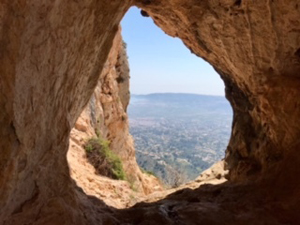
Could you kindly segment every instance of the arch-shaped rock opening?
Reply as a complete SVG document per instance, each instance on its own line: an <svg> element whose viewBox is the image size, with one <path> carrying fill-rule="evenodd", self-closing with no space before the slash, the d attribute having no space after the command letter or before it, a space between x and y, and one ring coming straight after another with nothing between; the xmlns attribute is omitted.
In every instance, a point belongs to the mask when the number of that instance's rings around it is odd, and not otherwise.
<svg viewBox="0 0 300 225"><path fill-rule="evenodd" d="M151 224L151 217L164 224L180 223L193 224L193 218L204 223L220 224L215 214L228 224L251 224L258 219L261 224L295 224L299 223L299 182L296 178L299 174L299 111L299 76L300 64L298 55L299 43L299 1L242 1L238 6L235 0L207 1L183 0L150 0L122 1L112 0L108 1L21 1L4 1L0 3L0 47L0 88L0 135L1 156L0 161L0 221L5 224L84 224L111 223L120 224L124 221L134 224ZM232 183L210 189L204 188L198 191L185 190L153 205L143 204L129 210L118 212L101 210L101 203L96 199L88 197L76 189L70 178L66 157L69 133L79 115L92 93L106 60L121 19L132 2L143 9L168 35L180 37L192 51L212 64L223 78L226 86L226 95L233 107L234 117L232 136L227 150L226 161L230 171L229 178ZM176 201L183 203L198 202L197 208L192 205L185 210L169 203ZM211 207L201 204L205 198ZM208 210L215 213L208 217ZM153 208L150 214L144 213Z"/></svg>
<svg viewBox="0 0 300 225"><path fill-rule="evenodd" d="M167 188L175 187L196 179L203 171L224 158L224 152L227 146L231 130L232 112L230 105L224 97L224 84L220 77L208 63L196 56L177 38L173 38L167 35L153 23L152 18L143 18L139 8L131 7L121 22L123 39L125 43L130 67L130 87L131 99L127 111L130 124L130 132L134 139L135 145L137 162L143 170L154 174L164 183Z"/></svg>

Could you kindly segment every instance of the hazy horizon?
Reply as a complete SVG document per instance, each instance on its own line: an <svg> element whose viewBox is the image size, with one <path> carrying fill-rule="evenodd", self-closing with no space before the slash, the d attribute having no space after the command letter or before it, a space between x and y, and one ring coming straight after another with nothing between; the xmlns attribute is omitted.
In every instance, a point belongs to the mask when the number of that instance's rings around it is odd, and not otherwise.
<svg viewBox="0 0 300 225"><path fill-rule="evenodd" d="M145 95L160 94L183 94L196 95L211 96L221 97L225 97L225 95L220 95L208 94L194 93L178 92L153 92L151 93L146 93L140 94L134 93L130 93L131 97L133 95Z"/></svg>
<svg viewBox="0 0 300 225"><path fill-rule="evenodd" d="M221 96L224 96L224 84L220 77L210 64L209 64L202 59L191 53L189 49L185 46L179 38L173 38L165 34L161 29L156 26L151 18L147 17L142 17L138 8L132 7L126 14L121 23L123 39L127 44L127 51L130 69L130 91L135 94L166 93L186 93Z"/></svg>

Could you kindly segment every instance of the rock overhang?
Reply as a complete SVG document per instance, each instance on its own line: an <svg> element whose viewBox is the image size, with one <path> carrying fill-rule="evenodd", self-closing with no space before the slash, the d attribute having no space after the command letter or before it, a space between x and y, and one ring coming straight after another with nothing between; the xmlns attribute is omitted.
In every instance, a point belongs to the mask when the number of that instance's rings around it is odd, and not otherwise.
<svg viewBox="0 0 300 225"><path fill-rule="evenodd" d="M300 159L298 155L300 128L300 102L299 98L300 86L299 74L300 66L299 52L300 44L299 1L240 1L228 0L212 1L178 0L116 1L108 1L56 2L39 1L27 2L10 2L6 1L1 3L1 39L2 53L0 58L1 80L0 104L3 110L1 114L0 145L3 149L0 160L1 170L1 211L0 218L8 224L15 224L19 221L31 221L39 215L43 215L45 221L53 224L62 218L75 224L86 224L81 207L90 208L80 202L70 178L66 160L69 132L93 91L108 54L121 19L131 4L135 4L147 12L158 26L171 36L178 37L197 55L209 62L218 71L226 86L226 96L233 106L234 115L231 138L226 153L227 164L230 169L229 179L235 183L264 182L265 188L273 195L277 195L286 200L285 204L297 206L297 201L286 198L288 195L299 196L299 182L294 179L300 174L298 166ZM40 218L36 224L43 224ZM61 208L59 212L54 208Z"/></svg>

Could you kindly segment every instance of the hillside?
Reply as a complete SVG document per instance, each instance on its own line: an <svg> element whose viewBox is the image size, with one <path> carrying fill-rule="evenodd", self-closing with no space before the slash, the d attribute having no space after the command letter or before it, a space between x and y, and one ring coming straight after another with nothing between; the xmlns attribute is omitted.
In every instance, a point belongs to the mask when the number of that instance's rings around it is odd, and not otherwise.
<svg viewBox="0 0 300 225"><path fill-rule="evenodd" d="M232 111L230 105L224 97L216 96L210 96L191 94L174 94L166 93L164 94L136 95L131 95L131 102L128 109L130 124L130 131L134 138L135 142L137 160L140 166L147 171L151 171L164 181L167 186L176 186L181 183L194 179L204 170L223 158L230 134L232 118Z"/></svg>

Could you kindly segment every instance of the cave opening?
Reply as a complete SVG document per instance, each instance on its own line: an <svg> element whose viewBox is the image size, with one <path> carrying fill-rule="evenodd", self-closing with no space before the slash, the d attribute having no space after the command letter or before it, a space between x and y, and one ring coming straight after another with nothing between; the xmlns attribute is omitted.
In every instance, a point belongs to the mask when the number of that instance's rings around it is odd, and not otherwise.
<svg viewBox="0 0 300 225"><path fill-rule="evenodd" d="M299 34L299 1L253 1L226 0L222 1L147 0L123 1L112 0L106 1L33 1L29 4L25 1L4 1L0 2L1 57L0 96L1 114L0 201L0 223L7 224L140 224L299 224L300 192L299 142L300 128ZM127 115L123 105L124 95L117 93L116 83L126 81L116 76L117 55L121 40L118 28L121 19L132 3L144 9L144 16L150 15L163 30L172 36L178 36L197 54L206 59L218 70L226 84L226 94L234 110L233 133L226 153L226 161L230 169L229 182L219 185L205 185L193 190L187 188L170 195L166 192L162 199L151 204L141 203L127 210L114 210L123 207L130 207L135 189L143 189L147 194L147 181L137 169L127 125ZM124 160L127 173L134 176L136 183L131 181L132 187L124 180L116 182L94 176L94 171L84 160L83 141L93 136L109 139L111 148ZM68 152L71 165L67 167L66 156L67 146L74 149ZM88 106L78 121L74 124L84 106ZM128 202L119 199L124 196L122 190L127 192ZM99 200L103 198L106 203L114 207L109 208ZM77 181L77 187L70 178L70 174ZM70 131L75 126L70 138ZM132 188L128 193L126 187Z"/></svg>
<svg viewBox="0 0 300 225"><path fill-rule="evenodd" d="M197 178L203 171L224 158L224 152L227 146L231 130L232 116L231 106L224 96L224 84L214 69L206 62L192 53L178 38L173 38L165 34L153 21L146 12L132 6L121 21L123 41L127 52L130 70L130 87L131 99L127 110L130 127L130 132L134 139L136 156L137 161L142 170L155 175L162 181L166 187L176 187Z"/></svg>
<svg viewBox="0 0 300 225"><path fill-rule="evenodd" d="M116 208L125 208L133 205L155 192L180 186L199 177L200 173L224 158L224 152L227 146L231 130L232 116L231 106L224 96L224 84L219 76L209 64L195 55L177 38L173 38L166 34L154 24L152 19L141 15L141 10L133 6L125 15L113 41L111 48L95 89L88 103L76 122L71 132L69 150L67 155L71 177L84 193L97 197L107 204ZM218 163L215 171L206 173L204 179L200 178L194 183L200 185L208 181L217 184L226 181L222 163ZM122 163L123 171L115 168L111 170L110 159L106 160L104 156L96 153L105 149L104 155L111 155L114 159L119 158ZM112 179L106 178L108 173ZM135 142L134 147L132 136Z"/></svg>

